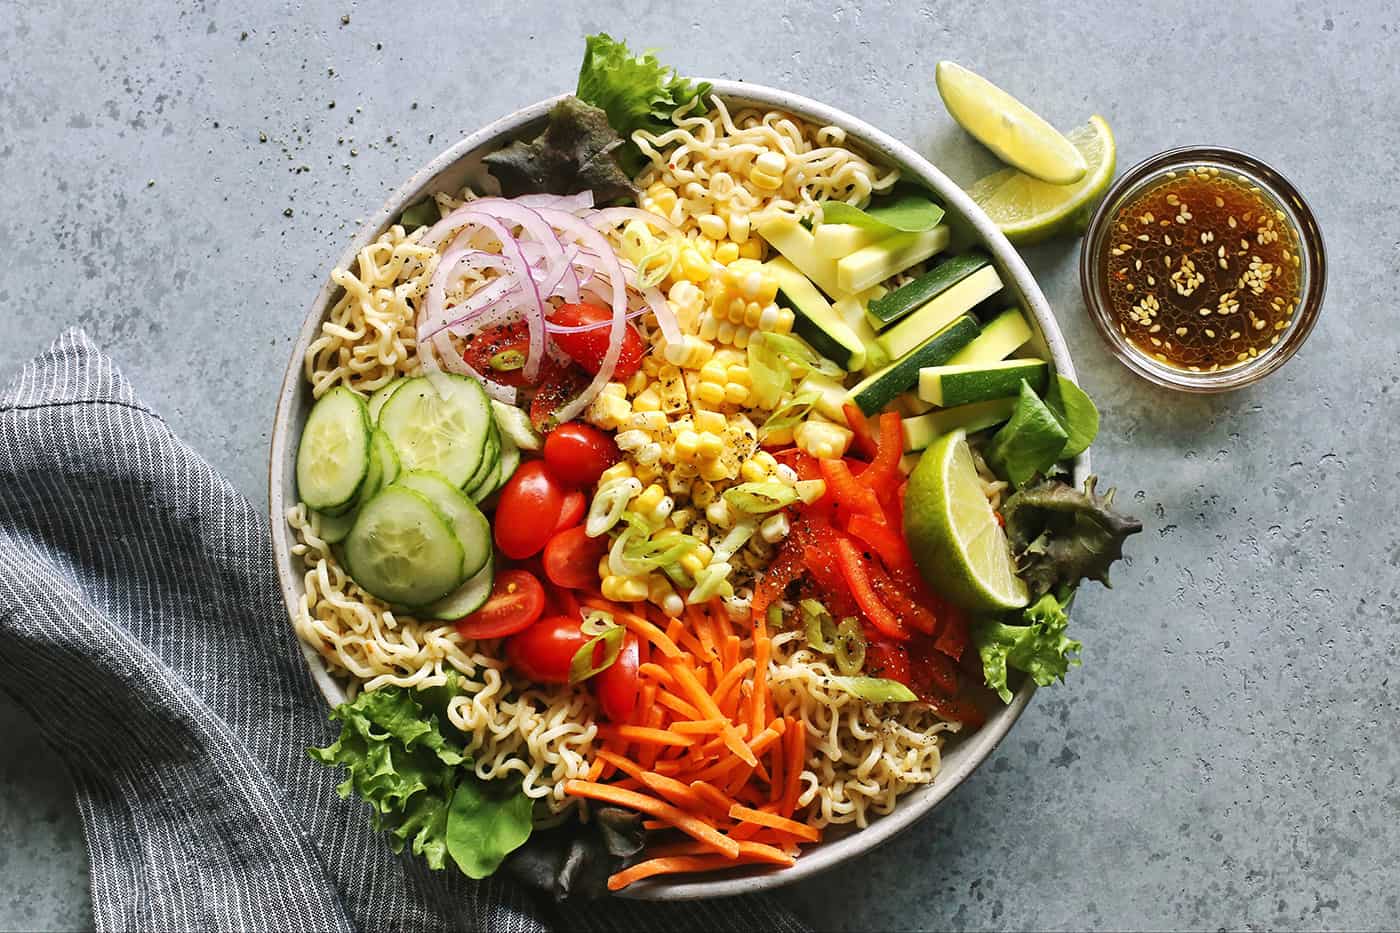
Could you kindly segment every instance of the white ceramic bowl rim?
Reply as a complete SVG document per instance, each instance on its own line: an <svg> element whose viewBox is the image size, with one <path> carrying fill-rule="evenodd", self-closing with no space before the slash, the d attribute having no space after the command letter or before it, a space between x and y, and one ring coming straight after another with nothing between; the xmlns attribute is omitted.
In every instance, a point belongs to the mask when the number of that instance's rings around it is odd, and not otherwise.
<svg viewBox="0 0 1400 933"><path fill-rule="evenodd" d="M624 895L645 899L693 899L754 893L803 880L865 853L902 832L935 807L990 755L1029 703L1035 688L1027 678L1006 707L996 712L980 730L956 742L945 754L944 766L934 783L906 793L892 813L875 819L866 828L841 834L833 830L827 840L806 850L794 867L705 879L644 882L629 887ZM727 101L740 101L794 113L811 124L840 126L862 150L896 166L940 196L951 213L960 214L969 222L1003 274L1009 289L1020 297L1058 372L1075 380L1074 366L1049 304L1017 252L980 208L951 180L914 150L856 117L800 95L760 85L720 79L709 79L714 93ZM304 355L339 289L328 278L311 305L290 358L279 397L270 452L270 519L279 579L289 613L293 612L303 594L302 570L291 552L291 535L284 516L288 504L293 501L292 462L310 391L302 376ZM404 209L431 192L429 185L438 175L479 150L517 136L528 126L542 120L559 96L532 104L484 127L441 153L404 183L364 225L336 265L351 268L359 251L395 222ZM311 675L331 706L344 701L345 693L313 650L302 644ZM1087 451L1074 462L1073 479L1079 485L1090 472Z"/></svg>

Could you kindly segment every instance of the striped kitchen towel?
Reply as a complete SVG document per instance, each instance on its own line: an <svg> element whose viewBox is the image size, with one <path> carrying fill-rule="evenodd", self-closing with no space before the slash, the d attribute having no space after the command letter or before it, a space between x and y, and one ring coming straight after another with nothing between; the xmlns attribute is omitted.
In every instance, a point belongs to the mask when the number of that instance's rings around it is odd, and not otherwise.
<svg viewBox="0 0 1400 933"><path fill-rule="evenodd" d="M364 929L533 931L550 929L797 930L801 924L774 900L762 898L666 905L609 900L564 909L507 879L471 882L455 873L429 871L414 857L395 857L370 828L363 803L338 798L335 772L309 760L306 749L333 739L324 704L310 679L280 601L265 519L209 465L179 441L81 331L68 331L0 393L0 685L28 711L72 772L90 857L94 916L98 930L343 930Z"/></svg>

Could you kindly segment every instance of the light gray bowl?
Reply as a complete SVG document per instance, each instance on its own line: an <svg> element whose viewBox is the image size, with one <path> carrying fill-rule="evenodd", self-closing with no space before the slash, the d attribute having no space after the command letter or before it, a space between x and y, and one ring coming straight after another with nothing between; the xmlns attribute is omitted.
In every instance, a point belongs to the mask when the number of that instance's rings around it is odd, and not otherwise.
<svg viewBox="0 0 1400 933"><path fill-rule="evenodd" d="M713 90L735 110L747 104L790 112L813 124L841 126L848 134L848 142L879 161L898 166L907 177L919 181L942 199L951 216L961 215L993 259L1012 295L1028 314L1035 335L1029 350L1051 360L1058 372L1074 380L1073 363L1049 304L1019 255L992 222L957 185L915 151L854 116L796 94L744 82L712 80ZM875 819L866 829L830 829L822 843L807 849L794 867L781 870L737 870L720 878L640 882L626 889L625 896L647 899L680 900L753 893L805 879L865 853L903 831L929 812L990 755L1029 703L1035 687L1025 679L1009 704L995 713L982 729L945 747L943 767L935 782L907 793L892 814ZM288 365L278 403L270 450L270 515L275 558L285 602L291 614L304 592L302 567L290 551L292 536L283 516L287 505L297 501L294 477L295 448L313 398L302 373L304 355L341 290L328 277L306 315ZM517 138L535 136L557 97L528 106L479 130L440 154L403 184L365 224L339 261L340 267L352 266L360 249L376 239L395 222L404 209L428 194L481 185L486 177L480 157ZM329 704L344 702L345 694L312 649L302 646L310 671ZM1073 481L1080 485L1090 471L1087 452L1074 462Z"/></svg>

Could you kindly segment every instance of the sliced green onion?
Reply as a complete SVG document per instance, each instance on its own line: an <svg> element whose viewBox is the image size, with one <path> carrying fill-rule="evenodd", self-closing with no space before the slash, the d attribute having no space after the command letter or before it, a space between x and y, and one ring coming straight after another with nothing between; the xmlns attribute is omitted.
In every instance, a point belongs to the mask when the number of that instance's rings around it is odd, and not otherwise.
<svg viewBox="0 0 1400 933"><path fill-rule="evenodd" d="M517 349L507 349L492 355L489 360L490 368L496 371L505 372L520 370L524 367L526 360L525 354Z"/></svg>
<svg viewBox="0 0 1400 933"><path fill-rule="evenodd" d="M818 354L805 342L795 336L766 332L761 334L762 342L779 358L795 364L810 372L816 372L829 377L844 376L844 371L833 362Z"/></svg>
<svg viewBox="0 0 1400 933"><path fill-rule="evenodd" d="M696 573L694 586L687 597L687 604L694 605L705 603L720 593L724 583L733 569L729 563L721 561L717 562L713 561Z"/></svg>
<svg viewBox="0 0 1400 933"><path fill-rule="evenodd" d="M583 633L592 636L604 634L609 629L617 626L611 613L601 610L586 610L583 615L583 619L580 628Z"/></svg>
<svg viewBox="0 0 1400 933"><path fill-rule="evenodd" d="M838 633L835 622L822 604L813 599L804 599L799 603L803 613L804 632L808 643L814 650L827 654L834 652L834 640Z"/></svg>
<svg viewBox="0 0 1400 933"><path fill-rule="evenodd" d="M642 288L649 288L660 284L671 272L677 260L678 250L674 249L668 240L655 249L643 256L636 262L637 276L637 285Z"/></svg>
<svg viewBox="0 0 1400 933"><path fill-rule="evenodd" d="M836 676L829 679L831 684L860 699L874 703L899 702L913 702L918 698L907 686L897 681L883 678L865 677Z"/></svg>
<svg viewBox="0 0 1400 933"><path fill-rule="evenodd" d="M667 565L660 568L665 575L677 586L685 589L689 589L695 585L695 581L681 564L677 563L675 564Z"/></svg>
<svg viewBox="0 0 1400 933"><path fill-rule="evenodd" d="M720 542L713 547L711 562L726 562L758 531L759 523L751 518L745 518L737 522Z"/></svg>
<svg viewBox="0 0 1400 933"><path fill-rule="evenodd" d="M847 617L838 625L834 645L834 659L837 667L843 675L857 675L863 667L866 655L866 643L857 619L853 617Z"/></svg>
<svg viewBox="0 0 1400 933"><path fill-rule="evenodd" d="M793 488L799 498L806 504L811 504L822 498L826 492L826 482L821 479L812 479L810 480L800 480L794 484Z"/></svg>
<svg viewBox="0 0 1400 933"><path fill-rule="evenodd" d="M634 477L624 477L611 480L599 486L590 505L585 525L586 536L599 537L609 531L618 523L632 498L642 491L643 484Z"/></svg>
<svg viewBox="0 0 1400 933"><path fill-rule="evenodd" d="M578 684L594 676L611 666L617 659L624 643L625 629L620 626L611 626L605 631L595 636L578 649L570 663L569 684ZM602 649L602 658L595 664L594 659L600 645Z"/></svg>
<svg viewBox="0 0 1400 933"><path fill-rule="evenodd" d="M797 500L798 494L794 488L783 483L774 481L741 483L724 491L723 498L733 510L749 516L763 515L781 509Z"/></svg>
<svg viewBox="0 0 1400 933"><path fill-rule="evenodd" d="M662 541L653 540L651 527L637 513L627 512L622 515L628 526L614 541L608 555L612 572L629 577L641 576L652 570L675 565L687 554L700 545L698 539L688 535L677 535Z"/></svg>
<svg viewBox="0 0 1400 933"><path fill-rule="evenodd" d="M756 407L770 409L778 406L782 397L792 389L792 375L786 362L774 351L765 339L766 333L751 337L747 350L752 399Z"/></svg>
<svg viewBox="0 0 1400 933"><path fill-rule="evenodd" d="M820 396L817 392L804 392L781 404L768 418L759 429L758 436L761 442L771 435L794 427L805 419Z"/></svg>
<svg viewBox="0 0 1400 933"><path fill-rule="evenodd" d="M784 624L784 617L781 607L776 603L769 606L766 613L766 620L769 627L776 630L783 628Z"/></svg>

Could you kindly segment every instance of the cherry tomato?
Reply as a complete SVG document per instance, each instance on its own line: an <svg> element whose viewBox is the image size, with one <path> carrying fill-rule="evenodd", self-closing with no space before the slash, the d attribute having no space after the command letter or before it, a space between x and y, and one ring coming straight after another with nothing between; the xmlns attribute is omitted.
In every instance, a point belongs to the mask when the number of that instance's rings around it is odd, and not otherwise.
<svg viewBox="0 0 1400 933"><path fill-rule="evenodd" d="M513 667L528 679L537 683L567 683L572 660L580 648L591 639L580 630L580 618L559 615L544 617L533 625L510 637L506 644L508 659Z"/></svg>
<svg viewBox="0 0 1400 933"><path fill-rule="evenodd" d="M497 638L514 634L530 626L539 619L545 609L545 596L543 588L537 578L527 571L511 569L497 574L489 600L477 611L459 620L456 624L457 630L463 637L472 639Z"/></svg>
<svg viewBox="0 0 1400 933"><path fill-rule="evenodd" d="M558 532L579 525L583 520L587 507L587 497L581 490L571 490L565 495L559 519L554 530Z"/></svg>
<svg viewBox="0 0 1400 933"><path fill-rule="evenodd" d="M536 554L547 542L559 520L565 494L563 487L552 477L542 461L532 460L522 463L501 491L494 528L495 543L506 556L518 560Z"/></svg>
<svg viewBox="0 0 1400 933"><path fill-rule="evenodd" d="M572 422L560 426L548 434L544 442L543 456L552 474L563 482L579 487L586 487L595 484L603 472L620 460L621 454L613 438L608 434L587 424Z"/></svg>
<svg viewBox="0 0 1400 933"><path fill-rule="evenodd" d="M613 722L624 723L631 717L637 702L639 686L639 649L636 637L629 632L625 636L624 644L614 663L592 678L593 688L606 717Z"/></svg>
<svg viewBox="0 0 1400 933"><path fill-rule="evenodd" d="M588 385L590 378L580 367L570 364L561 364L548 359L541 370L540 387L531 401L530 414L531 423L540 433L547 434L559 426L555 413L582 392Z"/></svg>
<svg viewBox="0 0 1400 933"><path fill-rule="evenodd" d="M562 304L548 316L552 323L572 327L595 324L603 324L591 330L574 333L551 333L554 343L592 375L597 373L609 345L610 328L605 322L611 322L612 310L597 304ZM613 381L623 381L639 369L645 350L645 345L638 331L629 323L625 323L622 350L613 377Z"/></svg>
<svg viewBox="0 0 1400 933"><path fill-rule="evenodd" d="M578 525L555 534L544 548L543 561L547 578L557 586L572 589L596 588L599 583L598 563L608 549L609 543L606 536L591 538L587 535L584 527Z"/></svg>
<svg viewBox="0 0 1400 933"><path fill-rule="evenodd" d="M507 324L488 327L472 336L463 353L464 360L478 372L497 383L519 387L527 384L523 374L523 367L529 351L529 335L526 323L522 320Z"/></svg>

